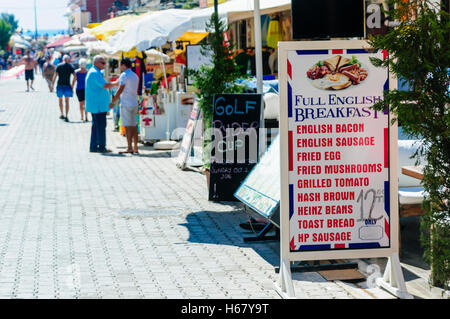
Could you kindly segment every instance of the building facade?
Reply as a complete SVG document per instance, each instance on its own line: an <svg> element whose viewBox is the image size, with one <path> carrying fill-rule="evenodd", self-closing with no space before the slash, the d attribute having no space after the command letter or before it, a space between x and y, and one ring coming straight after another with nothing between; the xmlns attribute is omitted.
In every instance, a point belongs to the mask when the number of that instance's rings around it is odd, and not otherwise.
<svg viewBox="0 0 450 319"><path fill-rule="evenodd" d="M128 9L129 0L69 0L68 7L70 11L69 18L70 27L74 32L80 30L85 27L90 23L99 23L116 15L120 11ZM134 0L133 3L138 3L139 1Z"/></svg>

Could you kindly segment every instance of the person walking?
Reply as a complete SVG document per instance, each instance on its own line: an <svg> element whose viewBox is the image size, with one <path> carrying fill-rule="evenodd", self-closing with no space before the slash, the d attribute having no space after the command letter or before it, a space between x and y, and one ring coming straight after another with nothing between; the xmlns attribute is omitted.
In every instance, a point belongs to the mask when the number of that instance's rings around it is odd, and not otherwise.
<svg viewBox="0 0 450 319"><path fill-rule="evenodd" d="M55 73L53 77L52 84L52 89L57 78L58 78L56 93L59 100L59 105L61 113L60 119L66 120L64 122L69 122L68 116L69 108L69 99L73 97L73 93L70 78L75 71L73 67L70 63L70 58L68 55L64 55L63 59L63 63L60 63L56 68ZM63 111L63 96L65 100L65 117Z"/></svg>
<svg viewBox="0 0 450 319"><path fill-rule="evenodd" d="M51 63L51 59L49 55L46 59L46 61L43 66L42 76L46 81L48 85L50 92L53 92L52 81L53 83L53 78L55 73L56 67Z"/></svg>
<svg viewBox="0 0 450 319"><path fill-rule="evenodd" d="M96 55L93 60L93 66L87 73L85 85L86 111L92 114L92 123L90 145L90 152L107 153L112 152L106 148L106 115L109 110L110 96L108 89L118 85L118 83L109 83L105 80L101 71L105 68L106 62L102 55Z"/></svg>
<svg viewBox="0 0 450 319"><path fill-rule="evenodd" d="M38 57L37 63L38 63L41 74L43 74L43 67L46 61L45 56L44 58L44 53L42 52L39 53L39 59Z"/></svg>
<svg viewBox="0 0 450 319"><path fill-rule="evenodd" d="M131 60L128 58L123 58L120 63L120 68L122 72L118 80L119 88L112 100L109 107L113 108L116 101L120 98L120 115L122 124L125 128L128 147L126 151L118 153L125 153L138 154L138 135L137 124L138 104L137 89L138 91L139 77L131 70L132 64ZM134 148L133 150L132 143L134 143Z"/></svg>
<svg viewBox="0 0 450 319"><path fill-rule="evenodd" d="M10 56L8 57L6 62L7 68L7 70L11 69L13 67L14 61L12 55L8 55Z"/></svg>
<svg viewBox="0 0 450 319"><path fill-rule="evenodd" d="M25 65L25 79L27 84L27 88L26 92L29 92L30 87L34 92L33 84L34 80L34 70L36 65L36 61L35 60L31 55L30 51L26 51L26 55L22 58L21 63ZM31 81L31 86L30 84Z"/></svg>
<svg viewBox="0 0 450 319"><path fill-rule="evenodd" d="M87 61L83 58L79 60L79 66L80 68L75 71L75 75L73 79L72 86L72 88L74 88L76 83L76 94L80 105L81 121L83 121L87 122L88 120L88 116L86 111L85 110L85 86L86 76L88 71L86 67Z"/></svg>

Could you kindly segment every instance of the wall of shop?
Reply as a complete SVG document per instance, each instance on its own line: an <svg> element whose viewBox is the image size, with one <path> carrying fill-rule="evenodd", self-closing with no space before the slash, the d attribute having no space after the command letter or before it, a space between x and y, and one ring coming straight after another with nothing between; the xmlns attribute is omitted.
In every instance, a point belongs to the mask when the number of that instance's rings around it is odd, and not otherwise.
<svg viewBox="0 0 450 319"><path fill-rule="evenodd" d="M110 14L108 13L108 9L111 8L116 0L86 0L86 10L90 12L91 14L91 23L100 22L110 18ZM121 1L124 6L128 6L128 0L121 0ZM97 5L98 6L98 12L97 10Z"/></svg>

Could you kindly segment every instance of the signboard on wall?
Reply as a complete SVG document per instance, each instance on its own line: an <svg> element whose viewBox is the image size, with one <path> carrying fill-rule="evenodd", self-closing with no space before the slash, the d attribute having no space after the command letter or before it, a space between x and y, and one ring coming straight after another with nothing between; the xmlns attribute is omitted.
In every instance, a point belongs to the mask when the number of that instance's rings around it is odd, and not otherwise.
<svg viewBox="0 0 450 319"><path fill-rule="evenodd" d="M394 81L390 81L387 69L374 67L370 61L371 56L382 59L389 58L385 52L368 50L369 46L365 41L304 41L300 42L279 42L280 84L280 132L281 176L281 272L285 288L292 293L293 287L286 276L290 277L289 261L352 258L389 257L389 265L380 285L389 286L398 296L408 297L399 262L398 255L397 151L397 126L390 123L389 111L380 112L373 109L373 104L383 99L383 94ZM385 278L395 279L396 283L385 284Z"/></svg>
<svg viewBox="0 0 450 319"><path fill-rule="evenodd" d="M211 156L210 179L209 200L220 201L236 201L234 193L251 170L258 161L259 155L259 128L261 127L262 103L262 98L261 94L222 94L214 96L212 132L213 137L212 141Z"/></svg>

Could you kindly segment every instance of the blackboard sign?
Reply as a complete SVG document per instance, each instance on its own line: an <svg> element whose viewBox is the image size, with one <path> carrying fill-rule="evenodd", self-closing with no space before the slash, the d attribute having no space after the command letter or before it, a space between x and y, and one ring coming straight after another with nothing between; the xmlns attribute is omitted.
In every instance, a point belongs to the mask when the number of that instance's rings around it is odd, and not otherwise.
<svg viewBox="0 0 450 319"><path fill-rule="evenodd" d="M261 114L262 98L261 94L222 94L214 96L212 131L211 163L210 172L210 179L209 200L220 201L236 201L234 193L251 170L258 161L259 153L259 129L261 126Z"/></svg>

